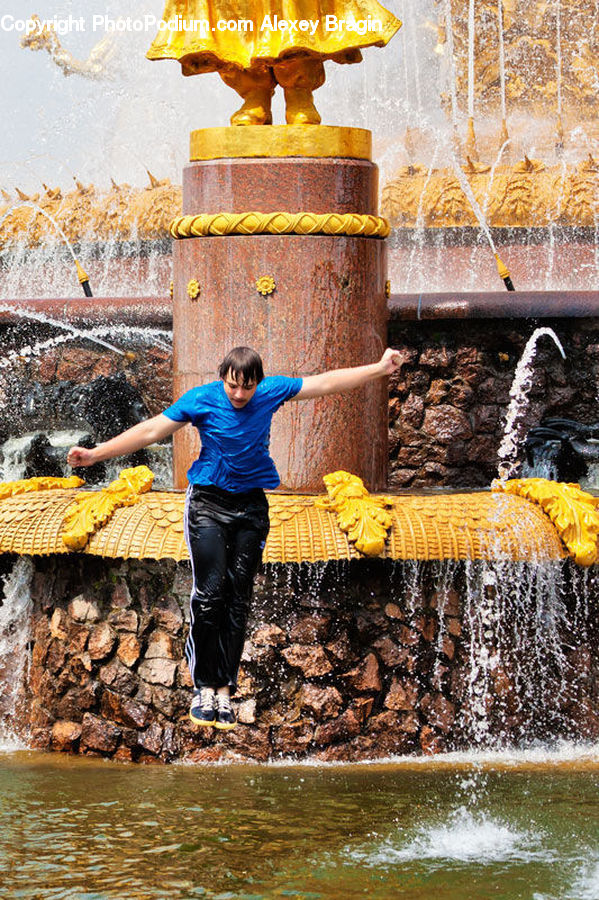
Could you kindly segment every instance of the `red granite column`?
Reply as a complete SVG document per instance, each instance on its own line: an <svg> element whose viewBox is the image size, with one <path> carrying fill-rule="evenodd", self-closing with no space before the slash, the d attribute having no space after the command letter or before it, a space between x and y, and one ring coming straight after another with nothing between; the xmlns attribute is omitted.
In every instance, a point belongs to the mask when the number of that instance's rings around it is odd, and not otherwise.
<svg viewBox="0 0 599 900"><path fill-rule="evenodd" d="M214 379L221 359L233 346L251 345L263 356L266 374L310 375L329 369L374 362L385 347L387 310L385 293L386 271L385 242L379 238L317 234L236 234L176 240L174 255L174 395ZM377 215L377 167L365 159L297 158L221 159L193 162L183 171L183 214L263 212L355 213ZM385 486L387 461L387 386L383 379L347 394L285 405L274 417L270 448L285 487L294 490L323 491L322 475L341 468L360 475L371 490ZM196 431L187 428L175 436L175 486L184 487L186 470L197 453ZM266 297L257 291L256 280L270 275L277 285ZM189 281L197 280L201 292L195 300L188 296Z"/></svg>

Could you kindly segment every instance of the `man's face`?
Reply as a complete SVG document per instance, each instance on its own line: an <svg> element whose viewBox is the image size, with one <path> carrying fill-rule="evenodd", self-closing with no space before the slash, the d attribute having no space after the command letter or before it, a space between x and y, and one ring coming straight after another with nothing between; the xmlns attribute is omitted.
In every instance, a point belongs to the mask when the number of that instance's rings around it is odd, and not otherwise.
<svg viewBox="0 0 599 900"><path fill-rule="evenodd" d="M257 388L257 382L253 381L244 384L241 380L237 380L236 376L229 370L223 381L225 393L234 408L239 409L243 408L252 398Z"/></svg>

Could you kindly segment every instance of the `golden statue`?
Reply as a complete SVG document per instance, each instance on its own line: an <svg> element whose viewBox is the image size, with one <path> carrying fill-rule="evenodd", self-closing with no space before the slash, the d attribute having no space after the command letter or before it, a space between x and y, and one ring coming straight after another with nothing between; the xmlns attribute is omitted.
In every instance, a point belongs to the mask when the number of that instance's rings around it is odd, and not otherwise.
<svg viewBox="0 0 599 900"><path fill-rule="evenodd" d="M181 64L184 76L218 71L223 81L240 95L244 102L231 118L231 125L272 124L271 103L276 84L284 88L287 124L320 124L320 116L313 103L313 91L325 82L324 59L331 59L339 63L355 63L362 59L360 47L384 46L401 26L400 21L375 0L349 0L342 4L335 0L261 0L251 3L246 0L166 0L161 28L147 55L150 59L177 59Z"/></svg>

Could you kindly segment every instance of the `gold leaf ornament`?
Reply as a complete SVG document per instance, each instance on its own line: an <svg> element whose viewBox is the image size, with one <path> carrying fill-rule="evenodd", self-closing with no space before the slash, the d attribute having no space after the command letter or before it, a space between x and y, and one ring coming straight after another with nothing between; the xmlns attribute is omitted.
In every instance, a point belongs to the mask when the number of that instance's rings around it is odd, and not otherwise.
<svg viewBox="0 0 599 900"><path fill-rule="evenodd" d="M274 292L276 288L276 282L272 276L262 276L256 280L255 285L258 292L264 296L266 296Z"/></svg>
<svg viewBox="0 0 599 900"><path fill-rule="evenodd" d="M503 482L498 480L492 483L492 491L518 495L540 506L550 518L575 562L582 566L589 566L596 562L598 557L599 513L597 509L599 499L582 490L578 484L556 482L541 478L513 479Z"/></svg>
<svg viewBox="0 0 599 900"><path fill-rule="evenodd" d="M147 466L139 466L121 471L119 477L106 488L98 492L80 492L64 514L62 537L64 543L72 550L80 550L85 547L90 536L110 519L116 509L136 503L140 494L150 491L155 476Z"/></svg>
<svg viewBox="0 0 599 900"><path fill-rule="evenodd" d="M388 532L392 524L392 518L386 507L392 505L386 497L372 497L359 477L345 471L341 470L325 475L323 479L329 497L315 500L315 507L331 510L336 513L339 527L355 545L357 550L367 556L377 556L383 552Z"/></svg>

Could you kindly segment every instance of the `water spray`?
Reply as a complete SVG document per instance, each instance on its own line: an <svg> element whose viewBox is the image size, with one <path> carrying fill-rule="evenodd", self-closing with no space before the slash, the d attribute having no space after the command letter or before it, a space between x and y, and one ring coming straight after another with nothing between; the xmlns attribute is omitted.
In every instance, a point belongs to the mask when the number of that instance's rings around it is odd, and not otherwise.
<svg viewBox="0 0 599 900"><path fill-rule="evenodd" d="M496 260L498 272L503 281L505 286L508 291L516 291L508 269L498 256L491 232L483 213L475 197L471 187L462 169L453 158L452 163L456 176L477 220L485 235Z"/></svg>
<svg viewBox="0 0 599 900"><path fill-rule="evenodd" d="M131 355L129 351L124 351L110 343L89 333L84 332L65 321L57 320L30 308L25 308L11 305L7 303L0 303L0 312L18 316L19 318L28 319L52 326L68 332L74 336L79 338L88 340L113 352L128 359L135 358L135 354Z"/></svg>
<svg viewBox="0 0 599 900"><path fill-rule="evenodd" d="M27 199L23 202L12 206L0 217L0 226L4 222L6 218L19 208L27 207L33 209L47 218L51 223L62 238L68 249L71 255L77 271L78 280L82 286L85 296L89 298L93 296L89 282L89 278L81 266L76 257L71 243L62 229L53 217L45 210L33 201ZM25 197L17 188L17 191L22 198Z"/></svg>

